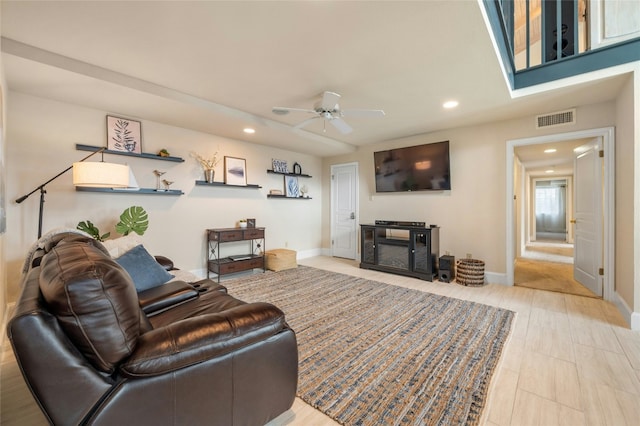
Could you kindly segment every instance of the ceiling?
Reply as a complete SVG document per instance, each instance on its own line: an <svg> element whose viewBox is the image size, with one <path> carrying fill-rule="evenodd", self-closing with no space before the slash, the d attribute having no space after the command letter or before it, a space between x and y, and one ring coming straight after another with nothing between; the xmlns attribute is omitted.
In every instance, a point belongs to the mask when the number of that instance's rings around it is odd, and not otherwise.
<svg viewBox="0 0 640 426"><path fill-rule="evenodd" d="M91 107L130 118L154 121L231 138L319 156L330 156L354 151L360 146L422 133L556 111L617 98L625 79L619 76L515 98L510 95L477 1L389 1L367 2L339 1L303 1L291 2L249 1L37 2L4 0L1 4L2 57L9 89L61 101ZM306 113L272 114L272 106L311 108L325 90L341 93L341 108L383 109L386 114L383 118L345 117L354 132L344 135L319 119L299 130L294 126L310 117ZM441 105L452 98L460 102L459 107L446 111ZM249 125L257 131L249 136L241 131Z"/></svg>
<svg viewBox="0 0 640 426"><path fill-rule="evenodd" d="M574 165L574 149L589 142L589 138L558 142L546 143L531 145L518 146L514 148L514 153L531 177L548 177L552 179L557 176L572 176ZM554 152L544 152L550 149L554 149Z"/></svg>

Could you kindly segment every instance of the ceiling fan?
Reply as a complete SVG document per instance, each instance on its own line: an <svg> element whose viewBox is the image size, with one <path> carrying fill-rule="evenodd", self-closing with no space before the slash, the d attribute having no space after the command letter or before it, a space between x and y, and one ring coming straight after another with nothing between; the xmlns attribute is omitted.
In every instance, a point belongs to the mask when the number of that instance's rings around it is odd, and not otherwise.
<svg viewBox="0 0 640 426"><path fill-rule="evenodd" d="M314 114L314 116L294 126L297 129L304 127L315 119L322 118L326 124L327 121L343 134L347 134L351 133L353 129L343 120L343 117L351 116L366 117L380 117L385 115L384 110L358 109L348 109L344 110L340 109L338 102L341 96L334 92L326 91L322 94L322 98L314 105L313 109L307 109L283 107L275 107L271 110L274 114L285 115L291 112L304 112Z"/></svg>

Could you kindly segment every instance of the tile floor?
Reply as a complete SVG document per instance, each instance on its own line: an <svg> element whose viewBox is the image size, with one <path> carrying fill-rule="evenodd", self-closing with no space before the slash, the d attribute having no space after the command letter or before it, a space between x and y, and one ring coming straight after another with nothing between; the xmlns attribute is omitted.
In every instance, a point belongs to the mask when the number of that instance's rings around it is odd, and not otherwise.
<svg viewBox="0 0 640 426"><path fill-rule="evenodd" d="M492 284L477 288L464 287L454 283L428 282L375 271L359 269L356 262L328 257L314 257L298 262L306 265L362 277L387 283L510 309L517 313L513 329L491 386L487 405L481 423L488 426L505 425L640 425L640 332L631 331L613 305L602 300L517 287L509 287ZM23 382L9 346L5 340L2 354L1 413L2 425L43 425L47 424ZM297 398L292 409L271 422L269 426L284 425L306 426L337 425L334 421Z"/></svg>

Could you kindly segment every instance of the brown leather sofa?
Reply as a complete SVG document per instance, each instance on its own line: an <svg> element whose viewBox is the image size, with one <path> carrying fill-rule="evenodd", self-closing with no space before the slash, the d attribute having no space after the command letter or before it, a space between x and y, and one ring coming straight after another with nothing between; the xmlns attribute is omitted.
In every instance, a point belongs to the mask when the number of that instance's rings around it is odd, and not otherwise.
<svg viewBox="0 0 640 426"><path fill-rule="evenodd" d="M99 425L133 424L140 425L262 425L289 409L294 401L297 384L297 348L295 335L285 322L284 314L275 306L265 303L245 303L228 295L223 287L205 279L194 286L171 282L165 297L176 298L174 304L162 303L162 294L151 295L144 300L155 305L151 313L145 313L130 277L108 254L98 241L75 234L62 234L46 246L34 252L30 268L23 279L23 289L13 317L8 324L8 334L21 371L33 395L50 423L58 425L94 424ZM189 296L180 295L187 290Z"/></svg>

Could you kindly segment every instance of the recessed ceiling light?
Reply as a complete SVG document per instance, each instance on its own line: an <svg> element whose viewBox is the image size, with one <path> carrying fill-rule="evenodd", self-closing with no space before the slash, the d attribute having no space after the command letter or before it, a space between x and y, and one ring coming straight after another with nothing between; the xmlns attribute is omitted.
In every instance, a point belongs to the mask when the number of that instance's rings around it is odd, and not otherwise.
<svg viewBox="0 0 640 426"><path fill-rule="evenodd" d="M243 131L248 134L253 134L255 133L255 129L251 128L244 128Z"/></svg>
<svg viewBox="0 0 640 426"><path fill-rule="evenodd" d="M554 173L554 170L553 169L549 169L544 172L546 173Z"/></svg>
<svg viewBox="0 0 640 426"><path fill-rule="evenodd" d="M558 150L554 148L549 148L551 149L546 149L545 148L544 153L554 153Z"/></svg>
<svg viewBox="0 0 640 426"><path fill-rule="evenodd" d="M457 107L459 104L459 102L454 100L450 100L452 101L448 101L443 104L443 107L447 109L451 109Z"/></svg>

